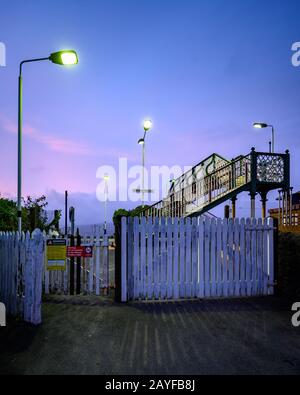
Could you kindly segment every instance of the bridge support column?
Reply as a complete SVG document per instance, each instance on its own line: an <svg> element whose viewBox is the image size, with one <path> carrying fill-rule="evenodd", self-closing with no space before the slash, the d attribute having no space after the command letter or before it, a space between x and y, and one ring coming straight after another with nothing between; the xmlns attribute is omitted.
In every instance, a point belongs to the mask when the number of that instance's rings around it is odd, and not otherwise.
<svg viewBox="0 0 300 395"><path fill-rule="evenodd" d="M232 198L231 197L232 207L232 218L235 219L236 217L236 204L237 198L236 196Z"/></svg>
<svg viewBox="0 0 300 395"><path fill-rule="evenodd" d="M266 204L268 200L267 197L267 192L262 192L260 193L262 205L262 218L265 219L266 219L267 215L266 208Z"/></svg>
<svg viewBox="0 0 300 395"><path fill-rule="evenodd" d="M256 193L250 193L251 201L251 218L255 218L256 217L255 208L256 207L255 204Z"/></svg>

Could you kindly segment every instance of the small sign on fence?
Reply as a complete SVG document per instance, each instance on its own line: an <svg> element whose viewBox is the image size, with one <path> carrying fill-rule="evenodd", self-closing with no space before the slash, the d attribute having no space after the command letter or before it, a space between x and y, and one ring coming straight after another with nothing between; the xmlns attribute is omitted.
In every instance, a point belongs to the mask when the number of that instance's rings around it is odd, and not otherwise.
<svg viewBox="0 0 300 395"><path fill-rule="evenodd" d="M47 242L47 270L58 270L65 271L66 269L66 263L67 251L66 240L64 239L48 239Z"/></svg>
<svg viewBox="0 0 300 395"><path fill-rule="evenodd" d="M93 247L91 246L71 246L67 247L67 257L73 257L92 258L93 256Z"/></svg>

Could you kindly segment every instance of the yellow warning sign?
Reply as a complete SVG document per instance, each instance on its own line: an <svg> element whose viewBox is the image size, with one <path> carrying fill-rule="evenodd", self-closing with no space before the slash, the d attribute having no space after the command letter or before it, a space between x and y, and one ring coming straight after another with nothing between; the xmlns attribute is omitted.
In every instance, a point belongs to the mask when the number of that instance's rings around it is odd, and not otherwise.
<svg viewBox="0 0 300 395"><path fill-rule="evenodd" d="M49 271L59 270L64 271L66 270L66 259L67 251L66 240L64 239L51 239L47 240L47 256L46 269Z"/></svg>

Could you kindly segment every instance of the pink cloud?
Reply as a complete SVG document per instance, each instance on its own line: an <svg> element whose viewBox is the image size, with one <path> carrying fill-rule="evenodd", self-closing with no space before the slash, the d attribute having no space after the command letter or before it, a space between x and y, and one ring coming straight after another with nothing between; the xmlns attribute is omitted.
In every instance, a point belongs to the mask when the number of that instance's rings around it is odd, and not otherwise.
<svg viewBox="0 0 300 395"><path fill-rule="evenodd" d="M133 154L119 149L115 147L102 147L102 150L96 150L89 146L85 143L71 140L44 133L26 122L23 127L23 135L28 137L46 146L52 151L70 154L88 156L99 156L109 158L125 157L129 160L136 161L140 159L138 153ZM9 133L17 134L17 124L9 119L8 117L0 113L0 124L5 131Z"/></svg>
<svg viewBox="0 0 300 395"><path fill-rule="evenodd" d="M42 133L28 123L23 126L23 134L36 141L47 146L50 150L58 152L81 155L96 155L95 151L90 148L86 144L66 139L61 138L51 135ZM2 114L0 114L0 122L4 130L10 133L17 134L17 125L8 118Z"/></svg>

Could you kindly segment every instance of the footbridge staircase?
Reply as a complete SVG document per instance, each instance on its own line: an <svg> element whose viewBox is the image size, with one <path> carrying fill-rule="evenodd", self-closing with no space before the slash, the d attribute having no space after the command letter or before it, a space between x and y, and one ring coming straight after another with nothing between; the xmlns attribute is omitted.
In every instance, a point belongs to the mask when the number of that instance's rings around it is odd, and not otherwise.
<svg viewBox="0 0 300 395"><path fill-rule="evenodd" d="M283 153L276 153L256 152L253 147L249 154L228 160L217 154L213 154L201 162L177 179L172 182L168 195L164 199L145 209L141 214L148 217L191 217L205 214L208 215L210 210L230 199L235 200L238 194L245 192L249 192L251 200L255 205L255 195L260 194L264 206L267 200L267 195L270 190L279 189L286 191L290 189L290 158L289 151Z"/></svg>

